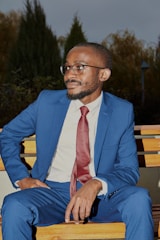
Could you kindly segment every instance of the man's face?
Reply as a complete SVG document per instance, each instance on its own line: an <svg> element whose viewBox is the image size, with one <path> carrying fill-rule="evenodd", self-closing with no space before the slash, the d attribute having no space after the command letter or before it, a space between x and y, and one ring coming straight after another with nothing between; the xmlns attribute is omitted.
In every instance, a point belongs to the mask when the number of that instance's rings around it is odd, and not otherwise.
<svg viewBox="0 0 160 240"><path fill-rule="evenodd" d="M101 57L97 54L95 52L92 48L88 47L78 46L80 47L75 47L71 49L67 56L65 65L66 69L64 76L64 81L68 91L68 97L71 99L79 99L86 104L90 102L95 100L100 94L102 86L102 82L99 77L99 72L104 69L95 68L99 67L103 68L104 66ZM94 67L85 66L85 65L96 66Z"/></svg>

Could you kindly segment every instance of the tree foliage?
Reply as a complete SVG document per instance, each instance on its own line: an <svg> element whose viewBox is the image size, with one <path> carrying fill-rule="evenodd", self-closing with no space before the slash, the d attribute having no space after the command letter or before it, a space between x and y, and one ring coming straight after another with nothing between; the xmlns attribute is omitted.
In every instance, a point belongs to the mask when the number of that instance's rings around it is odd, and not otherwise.
<svg viewBox="0 0 160 240"><path fill-rule="evenodd" d="M68 52L72 47L81 42L86 42L87 40L83 31L82 30L82 26L77 16L75 16L73 20L73 22L71 27L70 32L67 37L65 42L64 49L64 60Z"/></svg>
<svg viewBox="0 0 160 240"><path fill-rule="evenodd" d="M9 53L8 60L6 63L8 65L6 78L5 83L1 85L1 93L3 102L1 104L1 113L5 112L6 117L4 121L9 120L24 108L31 102L36 98L40 91L44 88L55 89L60 87L61 81L61 77L60 73L59 68L61 62L60 53L58 46L57 40L56 36L52 33L51 29L47 26L44 12L37 0L32 1L32 3L28 0L26 0L24 12L21 14L20 25L17 29L18 34L17 35L16 41L12 41L12 46Z"/></svg>
<svg viewBox="0 0 160 240"><path fill-rule="evenodd" d="M130 101L134 104L136 116L136 122L137 124L150 122L153 121L153 108L157 113L156 103L160 102L160 95L159 82L160 78L157 78L159 69L157 67L157 74L155 68L155 60L154 56L156 51L151 47L145 48L143 41L137 40L134 34L127 31L122 31L114 34L110 34L102 43L104 45L111 51L113 58L113 65L112 76L110 80L105 84L104 89L111 92L116 95L126 99ZM142 102L142 74L144 74L144 81L145 89L144 87L145 103ZM142 60L149 64L149 68L145 70L141 69L142 64Z"/></svg>
<svg viewBox="0 0 160 240"><path fill-rule="evenodd" d="M46 23L45 13L37 0L32 1L26 0L25 6L25 10L21 13L0 14L0 100L0 113L1 117L0 122L1 127L15 116L19 112L35 99L40 91L45 88L52 89L64 89L63 78L60 74L59 67L63 61L69 49L80 42L87 41L80 22L77 16L74 17L69 33L65 36L56 37ZM159 124L160 120L160 37L156 46L147 46L143 41L137 40L134 34L128 31L121 31L114 34L111 34L104 39L102 43L111 51L113 58L113 62L112 77L104 85L104 90L126 99L133 103L135 111L135 124ZM144 76L144 102L142 102L142 76ZM145 61L149 66L147 70L142 70L142 61Z"/></svg>
<svg viewBox="0 0 160 240"><path fill-rule="evenodd" d="M12 51L8 69L9 75L9 80L18 85L28 88L32 88L34 85L34 81L33 81L36 76L46 77L50 76L53 84L55 84L58 79L59 75L59 71L60 59L60 54L57 42L56 36L54 36L50 28L46 25L46 21L44 12L37 0L34 0L34 4L32 5L29 0L26 0L26 9L22 15L19 33L18 38L14 47Z"/></svg>
<svg viewBox="0 0 160 240"><path fill-rule="evenodd" d="M0 12L0 83L3 83L5 79L5 77L7 73L7 65L9 57L10 51L12 47L16 40L18 32L20 20L20 13L17 13L13 11L8 14L6 14L6 15Z"/></svg>
<svg viewBox="0 0 160 240"><path fill-rule="evenodd" d="M119 32L115 34L112 34L107 37L108 38L102 43L105 44L107 48L109 48L112 54L113 60L113 67L112 76L111 80L108 85L110 91L119 96L120 96L129 100L133 100L134 99L134 95L140 88L140 67L142 59L143 51L143 44L142 42L137 40L133 34L131 34L127 31L123 32Z"/></svg>

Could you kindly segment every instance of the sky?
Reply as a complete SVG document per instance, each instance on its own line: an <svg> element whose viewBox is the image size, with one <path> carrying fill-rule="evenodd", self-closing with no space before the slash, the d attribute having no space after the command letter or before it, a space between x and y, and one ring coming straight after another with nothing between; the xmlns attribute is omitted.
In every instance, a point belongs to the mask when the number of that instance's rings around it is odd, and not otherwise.
<svg viewBox="0 0 160 240"><path fill-rule="evenodd" d="M44 10L46 17L47 25L50 26L53 32L57 37L62 36L66 36L70 31L74 16L76 15L82 25L82 29L88 41L102 42L109 34L115 33L127 30L135 35L138 40L142 40L147 45L151 45L155 46L158 42L158 38L160 35L160 0L39 0L41 5ZM12 10L18 11L23 11L25 8L25 0L0 0L0 12L7 13Z"/></svg>

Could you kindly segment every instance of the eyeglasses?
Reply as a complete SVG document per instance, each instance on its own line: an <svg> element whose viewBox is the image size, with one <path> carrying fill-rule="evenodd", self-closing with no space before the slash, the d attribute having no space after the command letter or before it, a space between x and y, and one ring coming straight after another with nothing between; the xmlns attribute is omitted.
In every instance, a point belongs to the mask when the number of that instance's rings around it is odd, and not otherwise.
<svg viewBox="0 0 160 240"><path fill-rule="evenodd" d="M64 75L71 70L72 70L77 74L79 74L83 72L86 67L90 67L100 69L105 69L105 67L101 67L95 66L84 64L76 64L74 65L64 65L60 66L60 70L63 75Z"/></svg>

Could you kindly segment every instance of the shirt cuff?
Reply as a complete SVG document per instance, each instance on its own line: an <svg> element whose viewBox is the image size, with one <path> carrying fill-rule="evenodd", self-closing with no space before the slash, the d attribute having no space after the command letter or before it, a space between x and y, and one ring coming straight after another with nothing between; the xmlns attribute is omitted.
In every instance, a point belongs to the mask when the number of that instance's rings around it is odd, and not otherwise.
<svg viewBox="0 0 160 240"><path fill-rule="evenodd" d="M18 182L20 181L18 179L15 183L14 181L14 185L18 188L19 188Z"/></svg>
<svg viewBox="0 0 160 240"><path fill-rule="evenodd" d="M99 180L102 184L102 189L98 194L97 196L104 195L106 195L108 191L108 186L107 182L106 182L103 180L99 178L95 177L93 178Z"/></svg>

